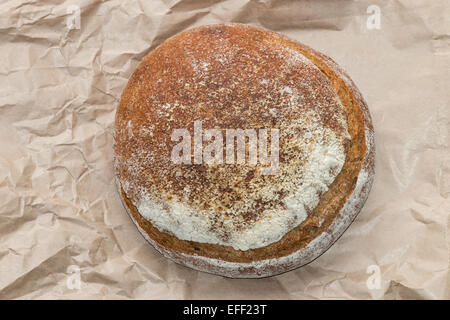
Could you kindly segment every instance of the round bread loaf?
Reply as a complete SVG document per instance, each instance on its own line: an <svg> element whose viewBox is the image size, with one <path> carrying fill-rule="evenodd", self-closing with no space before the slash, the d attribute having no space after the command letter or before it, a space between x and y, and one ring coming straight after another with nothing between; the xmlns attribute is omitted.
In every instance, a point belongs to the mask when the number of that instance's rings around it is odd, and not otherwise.
<svg viewBox="0 0 450 320"><path fill-rule="evenodd" d="M160 253L176 262L199 270L229 277L265 277L288 271L310 262L329 248L350 224L361 209L368 195L374 177L374 134L368 108L357 88L341 68L330 58L282 35L263 29L240 24L218 24L199 27L179 34L167 40L145 57L130 79L124 91L116 115L115 150L115 164L118 188L125 207L141 233Z"/></svg>

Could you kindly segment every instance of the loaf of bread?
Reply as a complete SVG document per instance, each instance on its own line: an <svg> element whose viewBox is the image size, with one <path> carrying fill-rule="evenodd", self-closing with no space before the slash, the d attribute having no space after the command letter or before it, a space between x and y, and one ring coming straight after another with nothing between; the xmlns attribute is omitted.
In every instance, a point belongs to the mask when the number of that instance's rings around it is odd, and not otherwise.
<svg viewBox="0 0 450 320"><path fill-rule="evenodd" d="M361 209L368 195L374 177L374 133L367 105L349 76L330 58L302 44L272 31L240 24L218 24L199 27L181 33L167 40L145 57L130 79L122 95L116 115L114 152L118 190L126 209L141 233L160 253L176 262L195 269L228 277L265 277L289 271L312 261L330 247L350 224Z"/></svg>

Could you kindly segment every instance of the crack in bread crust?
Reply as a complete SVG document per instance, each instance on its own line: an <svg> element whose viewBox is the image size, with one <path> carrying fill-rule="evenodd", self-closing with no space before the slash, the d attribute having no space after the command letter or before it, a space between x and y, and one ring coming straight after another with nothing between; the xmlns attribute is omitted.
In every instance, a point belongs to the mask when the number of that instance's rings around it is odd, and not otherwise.
<svg viewBox="0 0 450 320"><path fill-rule="evenodd" d="M125 193L123 183L124 167L121 161L125 156L126 142L116 138L123 132L116 132L115 161L119 179L118 184L121 195L128 212L139 228L158 250L175 261L200 270L235 277L267 276L280 273L292 269L310 261L325 251L348 226L361 208L367 196L374 173L374 152L373 129L367 107L359 92L345 73L329 58L299 43L267 30L236 24L222 24L200 27L195 30L224 30L229 33L264 35L265 39L275 39L287 48L299 52L315 65L329 81L345 110L347 129L351 139L345 146L346 159L340 171L325 193L321 195L318 205L311 211L303 222L283 236L280 240L263 247L243 251L234 249L230 246L181 240L167 232L162 232L141 215L131 199L134 195ZM143 76L146 69L146 58L130 80L127 88L131 93L123 95L120 105L128 105L134 98L137 89L133 88L138 78ZM116 119L116 128L124 128L121 118L129 116L129 109L120 107ZM341 127L332 118L329 122L323 120L324 125L331 125L337 132ZM282 262L282 257L292 257L290 260ZM311 249L311 244L315 242L320 244ZM255 267L258 261L262 263L263 267ZM145 113L136 115L146 117ZM361 176L361 172L368 173ZM224 267L228 262L228 267Z"/></svg>

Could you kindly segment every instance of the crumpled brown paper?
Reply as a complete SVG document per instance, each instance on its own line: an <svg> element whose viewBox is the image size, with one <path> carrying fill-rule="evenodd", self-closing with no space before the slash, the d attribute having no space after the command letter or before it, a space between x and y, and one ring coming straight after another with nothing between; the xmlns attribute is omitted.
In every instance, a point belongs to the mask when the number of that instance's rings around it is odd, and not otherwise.
<svg viewBox="0 0 450 320"><path fill-rule="evenodd" d="M450 195L450 4L446 1L263 1L157 1L67 1L62 4L15 0L0 5L0 299L135 298L215 299L234 298L289 299L342 298L383 299L419 298L450 298L449 257ZM247 23L281 32L333 57L353 78L368 102L376 131L376 179L367 203L353 224L331 249L309 265L276 277L252 280L232 280L191 270L168 261L155 251L137 231L121 204L113 182L112 138L115 109L128 79L142 58L165 39L183 30L199 25L227 21Z"/></svg>

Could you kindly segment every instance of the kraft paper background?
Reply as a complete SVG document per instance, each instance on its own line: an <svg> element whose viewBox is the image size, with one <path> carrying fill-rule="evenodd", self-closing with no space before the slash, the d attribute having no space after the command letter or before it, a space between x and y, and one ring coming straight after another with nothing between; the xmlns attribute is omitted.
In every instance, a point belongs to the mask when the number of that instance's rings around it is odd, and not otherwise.
<svg viewBox="0 0 450 320"><path fill-rule="evenodd" d="M450 3L446 1L324 1L216 1L212 0L198 1L19 1L13 0L0 3L0 299L95 299L99 298L122 299L245 299L253 298L270 299L423 299L450 298L449 258L450 188ZM285 34L331 56L349 73L368 102L376 131L376 178L367 203L353 224L331 249L309 265L276 277L253 280L233 280L191 270L168 261L154 250L138 232L123 208L113 182L112 137L115 112L121 93L140 60L168 37L192 27L217 22L240 22L263 27ZM380 19L379 30L374 23L378 11Z"/></svg>

